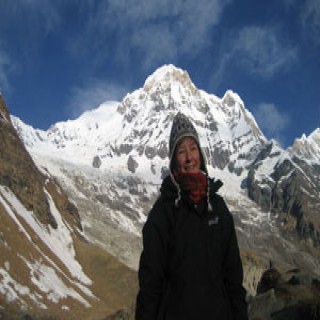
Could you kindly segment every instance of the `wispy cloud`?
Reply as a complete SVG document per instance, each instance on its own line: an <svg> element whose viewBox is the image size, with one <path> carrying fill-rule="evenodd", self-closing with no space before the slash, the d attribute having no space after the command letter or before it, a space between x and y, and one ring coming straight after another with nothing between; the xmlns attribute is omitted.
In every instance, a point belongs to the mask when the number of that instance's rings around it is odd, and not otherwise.
<svg viewBox="0 0 320 320"><path fill-rule="evenodd" d="M141 58L141 63L146 67L167 60L173 61L182 55L193 56L205 49L212 41L211 33L215 25L219 23L224 7L232 0L178 0L174 1L142 0L131 1L123 0L111 0L107 2L100 2L95 6L91 5L88 21L86 35L82 34L77 43L78 47L74 52L79 52L79 45L85 47L87 41L106 53L112 50L119 52L118 58L130 60L133 51ZM107 39L110 34L114 35L114 42L111 49Z"/></svg>
<svg viewBox="0 0 320 320"><path fill-rule="evenodd" d="M308 0L310 1L306 1L301 11L302 23L306 30L306 34L318 45L320 45L320 40L319 36L320 32L320 4L319 0Z"/></svg>
<svg viewBox="0 0 320 320"><path fill-rule="evenodd" d="M68 108L67 108L69 116L73 118L77 117L84 112L95 108L103 102L106 101L121 101L127 91L127 90L123 87L108 83L104 81L92 80L88 80L88 82L85 86L81 87L75 87L71 90L69 98Z"/></svg>
<svg viewBox="0 0 320 320"><path fill-rule="evenodd" d="M285 113L280 111L274 104L266 103L260 103L253 111L254 115L257 122L262 130L268 136L276 139L281 143L283 143L283 133L290 123L290 117Z"/></svg>
<svg viewBox="0 0 320 320"><path fill-rule="evenodd" d="M295 0L282 0L286 8L292 13L297 12L297 16L298 22L302 27L302 33L299 35L303 37L302 40L308 39L306 40L310 41L311 40L316 46L320 45L320 40L319 36L320 32L320 1L316 0L309 0L305 1Z"/></svg>
<svg viewBox="0 0 320 320"><path fill-rule="evenodd" d="M90 58L90 63L96 66L102 65L107 60L116 57L115 62L123 66L129 65L138 57L140 65L146 69L153 68L163 63L176 63L180 57L195 57L213 43L212 33L219 23L225 7L234 0L161 0L137 0L133 1L121 0L96 1L90 0L54 0L20 0L1 5L2 16L8 21L19 20L15 34L18 43L20 37L23 47L27 41L28 45L25 49L33 56L45 40L47 35L62 32L65 37L63 45L66 45L75 58L84 59ZM63 28L67 26L69 17L74 18L76 11L79 20L73 21L75 30L68 30L70 33L63 33ZM28 28L19 27L28 24ZM32 59L26 59L26 63Z"/></svg>
<svg viewBox="0 0 320 320"><path fill-rule="evenodd" d="M244 64L252 74L256 74L264 78L270 78L282 71L292 64L297 59L297 53L295 48L287 46L281 41L274 29L257 27L245 27L239 34L239 36L235 43L235 52L240 57L240 61Z"/></svg>
<svg viewBox="0 0 320 320"><path fill-rule="evenodd" d="M175 60L178 54L178 49L176 43L176 39L174 35L171 31L167 26L159 27L161 26L151 26L147 29L141 29L137 31L132 35L131 40L132 45L136 47L144 56L143 63L147 67L160 60L171 61ZM157 39L157 41L154 40Z"/></svg>
<svg viewBox="0 0 320 320"><path fill-rule="evenodd" d="M281 38L277 29L272 27L248 26L241 29L235 38L230 38L229 42L224 47L224 51L218 64L219 67L215 70L212 82L218 85L230 66L235 65L243 69L248 74L264 79L270 79L279 74L286 71L298 58L297 49L285 43Z"/></svg>
<svg viewBox="0 0 320 320"><path fill-rule="evenodd" d="M36 0L21 0L19 1L11 1L5 2L1 4L2 18L2 23L12 20L19 21L20 26L28 25L28 28L20 29L26 34L36 34L38 35L44 31L47 33L54 31L61 23L61 19L60 12L64 5L63 1L61 0L52 1L48 0L44 0L40 1Z"/></svg>

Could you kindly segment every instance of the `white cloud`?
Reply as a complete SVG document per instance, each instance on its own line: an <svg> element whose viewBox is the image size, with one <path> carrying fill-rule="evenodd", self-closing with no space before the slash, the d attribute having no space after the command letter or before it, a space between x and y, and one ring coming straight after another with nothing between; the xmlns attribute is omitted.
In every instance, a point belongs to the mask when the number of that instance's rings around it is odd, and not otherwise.
<svg viewBox="0 0 320 320"><path fill-rule="evenodd" d="M174 34L170 31L168 27L155 26L151 26L148 30L142 29L134 33L131 40L132 44L138 48L146 57L142 60L142 64L146 67L153 64L153 62L161 60L172 61L177 55L177 51L176 40ZM157 39L157 41L153 40ZM144 53L148 52L148 54ZM170 50L167 49L170 48Z"/></svg>
<svg viewBox="0 0 320 320"><path fill-rule="evenodd" d="M308 0L304 1L298 0L282 0L286 8L292 12L297 12L299 21L302 27L303 32L303 36L307 39L312 41L316 45L320 45L320 36L319 38L320 30L320 0Z"/></svg>
<svg viewBox="0 0 320 320"><path fill-rule="evenodd" d="M120 101L124 96L127 92L124 88L106 82L94 80L90 80L86 86L80 87L74 87L70 94L68 108L67 108L69 113L73 118L77 117L85 111L90 110L95 108L105 101Z"/></svg>
<svg viewBox="0 0 320 320"><path fill-rule="evenodd" d="M98 48L107 52L111 50L108 38L112 33L114 41L112 45L117 52L124 53L117 56L120 57L130 59L130 54L134 49L140 54L141 62L146 66L155 63L161 62L165 59L176 59L181 55L187 55L192 56L196 55L207 47L212 41L210 35L215 25L219 23L223 9L232 0L177 0L173 1L167 0L160 1L156 0L138 0L134 1L120 0L111 0L107 2L100 2L96 7L90 6L91 16L88 20L87 31L85 39L83 33L78 40L81 46L85 46L83 40L90 43ZM73 51L78 53L79 49Z"/></svg>
<svg viewBox="0 0 320 320"><path fill-rule="evenodd" d="M305 28L306 32L306 33L316 44L320 45L320 40L319 36L320 32L320 1L318 0L310 0L305 2L303 9L301 11L302 23Z"/></svg>
<svg viewBox="0 0 320 320"><path fill-rule="evenodd" d="M234 52L230 51L226 50L228 51L225 51L220 60L218 63L218 65L217 69L215 69L210 81L211 82L211 86L216 87L220 85L224 77L225 73L228 70L229 62L230 64L235 57L235 56Z"/></svg>
<svg viewBox="0 0 320 320"><path fill-rule="evenodd" d="M254 27L247 27L241 30L238 38L235 43L235 55L239 56L241 61L251 74L256 74L264 78L271 78L279 72L283 71L295 61L297 57L297 53L295 48L287 46L282 42L274 29L269 28Z"/></svg>
<svg viewBox="0 0 320 320"><path fill-rule="evenodd" d="M97 65L115 55L122 65L131 64L133 59L139 57L141 65L148 68L152 66L170 62L174 63L182 56L194 57L211 45L213 40L211 34L219 23L225 7L234 0L160 0L134 0L112 0L104 1L82 0L73 1L55 0L20 0L1 7L2 14L6 16L7 21L20 20L22 25L28 25L28 28L21 29L22 38L29 42L27 49L32 52L31 48L36 47L33 52L37 52L48 33L63 32L62 28L67 25L71 10L81 18L78 35L65 39L64 43L75 57L87 57L93 49L95 53L91 60Z"/></svg>
<svg viewBox="0 0 320 320"><path fill-rule="evenodd" d="M278 74L286 71L298 58L296 48L285 44L275 28L251 26L242 28L235 38L231 38L226 44L220 60L212 78L212 83L215 85L219 85L225 73L232 64L236 64L240 68L245 69L245 73L254 75L264 79L270 79Z"/></svg>
<svg viewBox="0 0 320 320"><path fill-rule="evenodd" d="M256 120L261 129L270 137L276 139L281 142L282 138L282 132L288 127L290 120L289 116L285 113L282 113L274 104L266 103L262 103L257 106L253 112Z"/></svg>

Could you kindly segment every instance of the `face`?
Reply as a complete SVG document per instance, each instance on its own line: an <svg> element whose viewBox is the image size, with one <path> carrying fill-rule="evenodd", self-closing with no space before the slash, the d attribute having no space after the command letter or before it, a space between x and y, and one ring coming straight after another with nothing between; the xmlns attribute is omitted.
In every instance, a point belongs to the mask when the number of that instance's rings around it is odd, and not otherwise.
<svg viewBox="0 0 320 320"><path fill-rule="evenodd" d="M184 137L178 144L176 148L175 155L178 166L178 168L179 172L184 173L198 173L200 170L200 152L197 144L194 138L190 137Z"/></svg>

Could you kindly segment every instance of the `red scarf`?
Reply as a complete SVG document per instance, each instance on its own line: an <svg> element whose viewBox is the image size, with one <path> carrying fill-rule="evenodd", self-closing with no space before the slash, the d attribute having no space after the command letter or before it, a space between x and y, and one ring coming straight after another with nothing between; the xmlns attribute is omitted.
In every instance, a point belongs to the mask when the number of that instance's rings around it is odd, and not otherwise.
<svg viewBox="0 0 320 320"><path fill-rule="evenodd" d="M207 186L207 178L205 174L201 172L197 173L174 173L174 177L176 181L179 185L181 189L182 190L188 193L189 196L191 200L192 200L197 204L204 195L205 197Z"/></svg>

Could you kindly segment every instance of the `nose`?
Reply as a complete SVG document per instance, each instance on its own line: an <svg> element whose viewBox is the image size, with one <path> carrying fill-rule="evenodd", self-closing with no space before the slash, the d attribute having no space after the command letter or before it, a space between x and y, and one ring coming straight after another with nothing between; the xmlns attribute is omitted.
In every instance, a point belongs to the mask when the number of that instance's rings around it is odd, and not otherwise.
<svg viewBox="0 0 320 320"><path fill-rule="evenodd" d="M186 154L186 162L190 162L191 160L191 155L189 151L187 149Z"/></svg>

